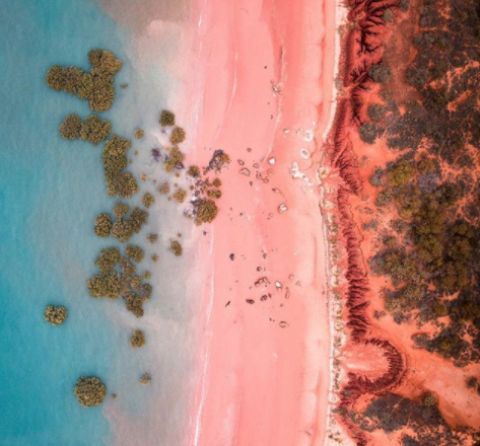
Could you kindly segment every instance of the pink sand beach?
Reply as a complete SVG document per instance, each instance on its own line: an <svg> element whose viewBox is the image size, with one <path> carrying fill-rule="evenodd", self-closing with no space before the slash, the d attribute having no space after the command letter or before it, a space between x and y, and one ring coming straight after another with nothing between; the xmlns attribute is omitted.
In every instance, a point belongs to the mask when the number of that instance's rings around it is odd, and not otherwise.
<svg viewBox="0 0 480 446"><path fill-rule="evenodd" d="M196 0L191 11L191 29L182 55L189 54L183 90L175 108L190 137L189 162L205 165L215 149L223 149L231 157L231 163L222 176L224 194L221 200L219 217L206 229L195 256L204 273L203 285L191 298L201 300L200 326L195 395L191 407L191 419L185 444L198 446L257 445L324 445L327 432L327 404L330 381L330 344L327 278L328 258L325 224L322 217L318 172L322 155L322 138L330 119L334 91L335 47L335 9L333 2L306 0L295 2L284 0L229 2L218 0Z"/></svg>

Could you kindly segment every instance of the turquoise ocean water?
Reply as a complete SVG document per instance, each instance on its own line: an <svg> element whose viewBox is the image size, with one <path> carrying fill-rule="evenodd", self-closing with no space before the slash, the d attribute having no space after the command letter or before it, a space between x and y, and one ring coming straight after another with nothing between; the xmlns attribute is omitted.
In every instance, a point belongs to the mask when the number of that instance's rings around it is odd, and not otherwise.
<svg viewBox="0 0 480 446"><path fill-rule="evenodd" d="M101 149L82 142L67 142L58 137L58 125L64 115L71 112L88 115L87 104L71 96L49 90L43 80L48 66L54 63L87 67L87 50L92 47L107 47L122 57L122 33L92 0L17 0L1 3L0 22L0 137L0 446L92 446L110 444L110 428L101 408L86 409L79 406L72 392L77 376L84 374L94 374L102 377L108 385L128 348L127 335L108 319L109 302L96 301L88 296L85 281L93 269L93 260L100 247L108 244L95 237L93 227L94 215L111 205L104 189L100 158ZM71 313L67 323L58 328L43 321L43 308L48 303L65 304ZM123 81L128 70L126 66L117 78L117 85Z"/></svg>

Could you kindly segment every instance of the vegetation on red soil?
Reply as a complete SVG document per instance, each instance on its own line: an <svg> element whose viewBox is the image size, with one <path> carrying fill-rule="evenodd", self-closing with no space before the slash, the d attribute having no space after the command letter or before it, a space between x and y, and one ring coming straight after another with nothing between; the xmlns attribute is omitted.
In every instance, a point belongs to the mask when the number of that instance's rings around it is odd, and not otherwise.
<svg viewBox="0 0 480 446"><path fill-rule="evenodd" d="M444 420L435 398L430 398L427 411L424 402L396 394L394 390L406 375L408 361L401 346L395 345L372 324L368 309L372 294L371 284L383 276L385 285L382 291L384 308L397 324L416 322L421 329L413 337L416 347L450 360L453 367L465 367L480 362L480 268L475 260L480 247L480 181L478 177L480 138L480 9L474 0L458 2L451 0L349 0L348 22L343 33L340 76L343 82L330 143L331 162L337 168L344 183L338 190L338 216L346 258L345 277L347 284L344 295L349 342L378 345L389 362L388 370L380 378L373 380L352 372L341 390L340 413L347 428L360 446L369 444L372 430L382 429L386 432L403 431L398 440L403 445L429 444L470 445L479 440L471 428L453 428ZM382 230L374 251L363 249L364 238L352 209L351 200L362 195L366 180L361 161L377 151L375 159L381 163L368 179L368 187L375 190L374 199L368 204L383 221Z"/></svg>

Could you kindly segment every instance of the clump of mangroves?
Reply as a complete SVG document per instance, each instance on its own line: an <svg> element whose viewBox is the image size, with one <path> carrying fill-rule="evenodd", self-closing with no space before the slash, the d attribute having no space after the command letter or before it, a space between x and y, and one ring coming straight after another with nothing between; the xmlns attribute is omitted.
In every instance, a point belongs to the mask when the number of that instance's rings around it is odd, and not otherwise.
<svg viewBox="0 0 480 446"><path fill-rule="evenodd" d="M95 224L95 232L98 236L103 237L113 236L114 237L121 242L126 242L135 234L139 233L146 222L148 218L148 212L139 207L134 207L131 211L127 203L119 203L113 208L114 219L110 213L102 212L97 216Z"/></svg>
<svg viewBox="0 0 480 446"><path fill-rule="evenodd" d="M103 49L92 49L88 54L90 66L90 70L86 71L78 67L72 66L65 66L54 65L48 70L47 77L47 83L52 89L69 93L76 96L80 99L87 100L91 110L97 112L101 112L109 110L113 103L115 95L114 78L122 66L122 62L111 52Z"/></svg>
<svg viewBox="0 0 480 446"><path fill-rule="evenodd" d="M59 129L61 136L67 139L72 140L80 139L94 144L98 144L107 138L111 131L112 126L110 122L102 119L95 115L90 115L84 120L77 114L73 113L66 116L61 124Z"/></svg>
<svg viewBox="0 0 480 446"><path fill-rule="evenodd" d="M106 395L107 390L105 385L99 377L93 376L81 376L77 381L74 388L74 393L78 400L81 405L87 407L92 407L100 405L103 401Z"/></svg>
<svg viewBox="0 0 480 446"><path fill-rule="evenodd" d="M418 347L435 352L461 366L480 361L480 270L477 259L480 246L480 182L478 157L480 148L480 58L478 2L465 0L459 9L454 0L443 0L441 9L433 0L422 0L419 7L418 32L412 38L411 44L415 53L401 74L409 92L408 100L396 101L395 87L389 82L392 69L388 64L388 55L369 75L367 81L374 88L380 88L380 101L368 105L368 120L360 128L360 135L366 143L373 143L377 137L383 137L388 147L399 154L396 159L374 173L370 181L378 190L377 206L382 210L388 208L397 216L384 236L381 248L371 260L372 271L390 276L391 284L384 292L386 306L398 323L414 318L421 323L435 323L438 329L435 334L419 333L413 337Z"/></svg>
<svg viewBox="0 0 480 446"><path fill-rule="evenodd" d="M150 277L149 271L138 274L137 267L144 257L144 250L140 246L128 244L123 251L114 246L103 248L95 260L97 271L87 281L89 294L95 298L122 299L127 309L137 317L144 316L143 304L152 296L152 285L144 280ZM113 133L111 123L95 114L83 118L75 113L66 115L59 127L60 136L68 140L81 140L96 145L104 141L102 160L107 194L122 199L131 199L139 190L137 179L127 168L129 163L128 153L132 146L131 140ZM88 54L90 67L88 71L78 67L53 65L48 71L46 78L48 84L52 89L65 92L87 101L90 109L96 113L107 111L112 107L115 96L114 80L123 63L112 52L102 49L92 49ZM222 167L230 162L228 155L221 150L217 150L203 171L196 165L189 166L186 176L195 182L190 188L192 192L192 211L184 213L198 225L212 222L219 212L215 201L221 197L221 181L217 178L210 182L208 172L219 173ZM132 236L140 232L148 219L148 211L139 206L132 207L124 201L118 201L113 208L113 212L101 212L95 219L94 230L96 235L103 238L112 237L122 243L129 241ZM157 147L151 150L155 161L162 157L165 172L177 178L185 167L185 156L178 146L186 140L186 131L175 124L175 114L168 110L161 110L159 122L164 131L168 132L170 145L162 155ZM74 392L81 405L89 407L101 404L106 396L106 387L99 377L91 376L79 377ZM66 307L49 305L45 310L45 319L53 324L61 324L67 316ZM138 328L132 334L130 340L132 347L142 347L145 343L145 333ZM188 191L176 185L176 189L170 198L180 204L184 202ZM145 192L140 203L148 209L156 202L153 193ZM171 240L169 248L177 257L184 251L177 240ZM170 187L167 181L157 190L162 194L169 193ZM135 139L143 139L145 132L138 127L134 132ZM149 373L144 373L139 382L146 383L152 379ZM152 233L146 238L153 243L158 239L158 235ZM150 258L155 262L159 255L153 254Z"/></svg>
<svg viewBox="0 0 480 446"><path fill-rule="evenodd" d="M95 262L99 270L88 281L88 289L91 296L97 298L103 297L113 299L121 298L125 301L126 308L136 316L141 317L144 313L143 304L151 297L152 291L152 286L141 277L137 272L136 264L143 258L143 249L135 245L131 245L126 248L124 256L117 247L111 247L102 249Z"/></svg>
<svg viewBox="0 0 480 446"><path fill-rule="evenodd" d="M64 323L68 316L68 311L66 307L62 305L52 305L50 304L45 307L44 314L44 319L48 322L53 325L60 325Z"/></svg>
<svg viewBox="0 0 480 446"><path fill-rule="evenodd" d="M145 334L142 330L138 329L137 329L132 332L132 333L130 337L130 343L132 347L139 348L144 346L146 341Z"/></svg>

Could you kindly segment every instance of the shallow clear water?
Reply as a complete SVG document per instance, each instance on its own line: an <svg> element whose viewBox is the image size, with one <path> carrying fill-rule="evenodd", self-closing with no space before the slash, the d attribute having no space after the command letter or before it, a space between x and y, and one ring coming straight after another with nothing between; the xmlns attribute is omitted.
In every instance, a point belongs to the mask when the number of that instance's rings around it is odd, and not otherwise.
<svg viewBox="0 0 480 446"><path fill-rule="evenodd" d="M0 444L9 446L44 445L99 445L109 443L110 428L101 408L85 409L78 404L72 392L77 376L94 373L108 381L128 350L127 333L123 332L106 317L107 310L117 303L95 301L88 296L85 282L92 270L94 257L102 245L109 244L95 237L93 230L94 216L110 204L104 189L100 158L101 149L82 142L67 142L58 137L58 125L64 115L76 111L83 115L88 113L87 105L71 96L49 90L44 81L46 69L53 63L78 65L87 68L87 51L92 47L107 47L122 57L122 36L111 21L92 0L17 0L3 5L0 15L0 81L2 85L0 105L0 220L0 373ZM49 303L65 304L71 313L67 323L58 328L43 321L43 307ZM129 70L127 66L117 78L118 84Z"/></svg>

